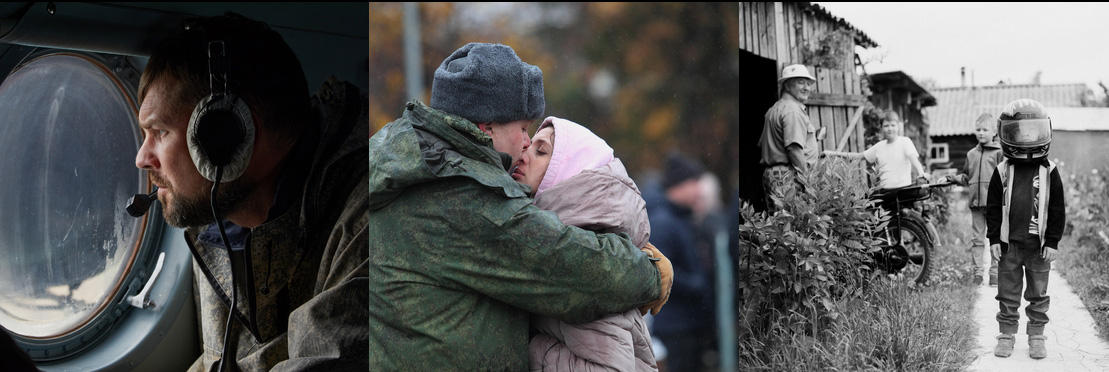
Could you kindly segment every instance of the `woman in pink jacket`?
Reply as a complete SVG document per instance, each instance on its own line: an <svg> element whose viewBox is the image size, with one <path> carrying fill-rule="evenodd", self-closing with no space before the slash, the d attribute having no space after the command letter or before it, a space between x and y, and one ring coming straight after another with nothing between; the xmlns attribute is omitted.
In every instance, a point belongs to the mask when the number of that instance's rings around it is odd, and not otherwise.
<svg viewBox="0 0 1109 372"><path fill-rule="evenodd" d="M606 142L581 125L564 119L547 117L532 139L532 143L513 169L512 178L531 187L536 206L556 213L563 223L600 232L625 232L639 248L647 245L650 231L645 204L639 190ZM646 324L640 311L634 309L622 314L613 314L593 322L582 324L569 324L552 318L533 316L532 323L539 333L529 342L529 362L531 371L658 371Z"/></svg>

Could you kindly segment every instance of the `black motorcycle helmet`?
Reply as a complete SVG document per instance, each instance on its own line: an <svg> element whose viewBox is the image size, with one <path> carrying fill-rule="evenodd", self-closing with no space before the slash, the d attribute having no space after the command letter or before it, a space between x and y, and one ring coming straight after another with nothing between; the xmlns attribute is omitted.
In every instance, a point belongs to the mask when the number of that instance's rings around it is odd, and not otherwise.
<svg viewBox="0 0 1109 372"><path fill-rule="evenodd" d="M1029 99L1018 99L1006 105L999 116L997 134L1000 141L1003 154L1007 158L1015 160L1038 161L1046 158L1049 151L1052 130L1050 119L1044 107L1036 101Z"/></svg>

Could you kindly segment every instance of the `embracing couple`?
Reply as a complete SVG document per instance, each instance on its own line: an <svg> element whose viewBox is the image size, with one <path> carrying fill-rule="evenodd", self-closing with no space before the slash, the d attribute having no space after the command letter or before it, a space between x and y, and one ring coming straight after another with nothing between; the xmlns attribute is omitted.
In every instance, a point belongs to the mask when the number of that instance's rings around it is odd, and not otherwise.
<svg viewBox="0 0 1109 372"><path fill-rule="evenodd" d="M430 107L416 100L407 103L402 117L386 125L370 139L370 306L370 360L373 370L531 370L535 371L586 370L657 371L643 314L658 312L668 298L674 275L669 261L649 241L650 227L641 193L607 143L583 126L568 120L547 116L531 139L527 136L530 124L543 117L545 107L542 70L521 60L512 48L498 44L470 43L454 52L435 70Z"/></svg>

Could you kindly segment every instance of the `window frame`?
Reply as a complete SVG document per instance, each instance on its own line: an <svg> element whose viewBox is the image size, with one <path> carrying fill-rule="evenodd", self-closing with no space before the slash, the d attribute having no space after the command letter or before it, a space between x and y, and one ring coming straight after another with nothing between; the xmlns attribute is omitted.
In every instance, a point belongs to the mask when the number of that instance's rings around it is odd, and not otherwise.
<svg viewBox="0 0 1109 372"><path fill-rule="evenodd" d="M928 159L929 163L945 163L950 161L950 157L949 144L941 142L939 143L934 142L929 145L929 155ZM942 150L943 156L941 157L937 157L933 156L937 150Z"/></svg>
<svg viewBox="0 0 1109 372"><path fill-rule="evenodd" d="M28 336L12 331L11 335L15 342L37 363L47 363L62 360L79 354L103 340L122 319L132 313L132 308L124 299L141 291L151 273L157 258L157 247L161 244L165 223L160 217L150 218L150 216L161 216L159 207L156 202L154 208L139 221L139 237L135 241L129 260L121 269L122 273L119 278L111 287L111 297L99 305L93 313L76 325L56 336ZM129 57L81 51L13 45L0 61L0 71L8 71L3 76L2 84L13 74L31 63L56 56L76 57L89 63L100 71L113 82L125 98L134 115L138 113L137 87L140 71ZM145 180L147 193L153 188L145 171L140 171L140 177ZM141 145L143 133L136 127L136 149Z"/></svg>

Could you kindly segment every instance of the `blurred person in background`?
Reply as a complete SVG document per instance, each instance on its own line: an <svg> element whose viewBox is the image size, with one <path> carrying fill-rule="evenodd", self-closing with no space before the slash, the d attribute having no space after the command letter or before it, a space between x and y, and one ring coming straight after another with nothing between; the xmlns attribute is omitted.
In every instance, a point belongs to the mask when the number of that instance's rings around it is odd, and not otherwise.
<svg viewBox="0 0 1109 372"><path fill-rule="evenodd" d="M698 182L701 188L700 197L692 209L698 255L705 270L705 274L709 285L709 295L703 298L705 308L709 311L710 333L704 335L701 346L703 351L718 350L716 331L717 309L717 253L716 248L718 236L722 235L728 240L731 236L729 231L734 229L738 233L738 222L733 229L729 227L732 222L730 216L725 210L720 196L721 192L721 187L719 179L715 174L705 171Z"/></svg>
<svg viewBox="0 0 1109 372"><path fill-rule="evenodd" d="M665 161L660 187L648 187L645 197L651 228L651 242L670 259L674 272L674 288L666 311L654 316L651 333L665 345L667 352L666 371L700 371L702 367L703 340L715 340L713 327L712 286L698 248L693 209L700 202L702 191L700 180L705 171L698 161L679 153L670 153Z"/></svg>

